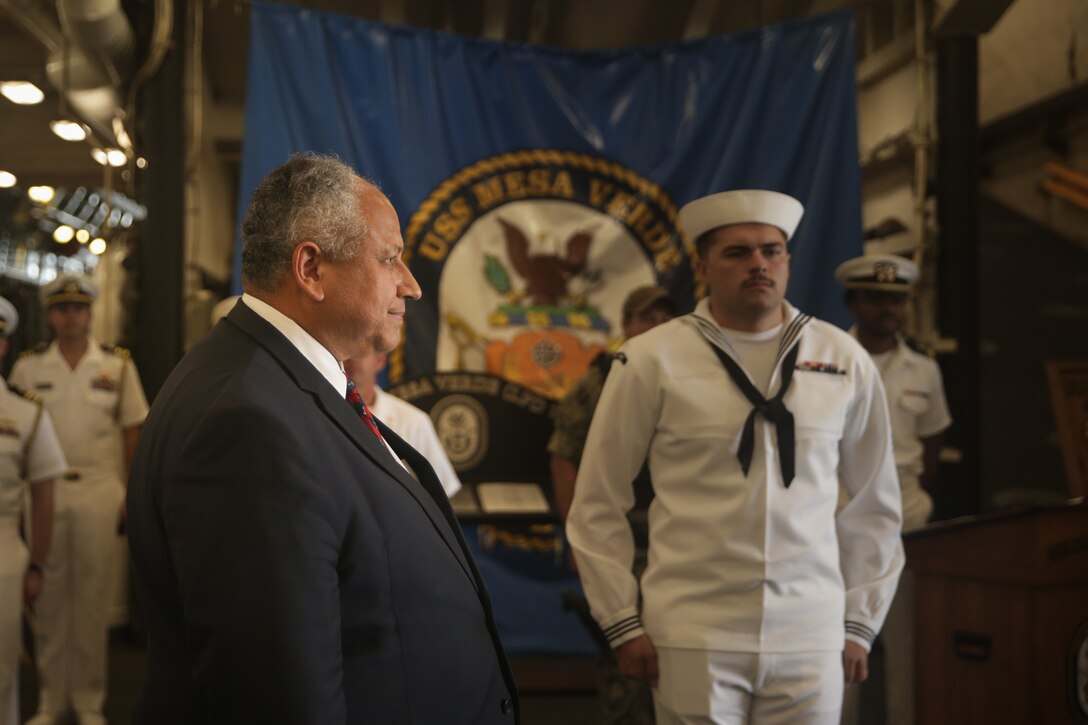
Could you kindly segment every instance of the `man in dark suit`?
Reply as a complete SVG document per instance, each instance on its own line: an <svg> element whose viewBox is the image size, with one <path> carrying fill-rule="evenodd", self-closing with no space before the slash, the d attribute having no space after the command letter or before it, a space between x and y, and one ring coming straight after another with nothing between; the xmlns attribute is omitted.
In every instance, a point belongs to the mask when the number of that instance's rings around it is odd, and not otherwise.
<svg viewBox="0 0 1088 725"><path fill-rule="evenodd" d="M177 366L155 400L134 461L128 501L129 531L139 602L147 625L149 658L145 692L135 720L140 724L279 723L324 725L362 723L435 725L513 723L518 719L516 691L484 588L440 485L427 461L355 401L339 361L390 349L398 343L407 298L418 298L421 290L403 262L399 219L381 191L332 158L300 154L272 172L255 191L243 227L243 299Z"/></svg>

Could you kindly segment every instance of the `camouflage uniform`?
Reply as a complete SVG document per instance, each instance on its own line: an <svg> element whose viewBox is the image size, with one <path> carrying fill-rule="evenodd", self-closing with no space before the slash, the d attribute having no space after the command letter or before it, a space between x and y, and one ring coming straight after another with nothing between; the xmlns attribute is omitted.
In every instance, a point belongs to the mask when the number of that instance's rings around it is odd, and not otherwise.
<svg viewBox="0 0 1088 725"><path fill-rule="evenodd" d="M546 448L551 455L580 463L590 424L614 355L602 353L592 361L587 372L574 385L557 405L554 415L554 431ZM653 702L649 686L637 680L624 677L618 671L615 654L610 647L602 645L598 675L598 692L601 700L602 716L601 722L607 725L650 725L655 722ZM652 492L649 482L648 470L645 465L635 482L636 506L629 515L637 544L634 566L636 577L645 568L647 545L645 514ZM597 629L594 639L600 643L606 641L590 616L583 616L583 622Z"/></svg>
<svg viewBox="0 0 1088 725"><path fill-rule="evenodd" d="M613 357L606 353L601 353L591 363L588 370L572 387L557 405L554 416L555 427L547 447L548 452L554 456L570 460L578 464L581 458L593 413L598 401Z"/></svg>

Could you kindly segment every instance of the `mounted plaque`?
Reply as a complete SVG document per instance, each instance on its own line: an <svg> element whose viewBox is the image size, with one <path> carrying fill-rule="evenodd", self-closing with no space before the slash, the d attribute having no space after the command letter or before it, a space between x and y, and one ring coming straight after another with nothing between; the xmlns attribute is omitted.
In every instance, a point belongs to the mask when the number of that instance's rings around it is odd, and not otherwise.
<svg viewBox="0 0 1088 725"><path fill-rule="evenodd" d="M1046 361L1046 368L1052 403L1056 420L1058 437L1066 471L1067 483L1072 498L1088 495L1088 360L1072 361Z"/></svg>

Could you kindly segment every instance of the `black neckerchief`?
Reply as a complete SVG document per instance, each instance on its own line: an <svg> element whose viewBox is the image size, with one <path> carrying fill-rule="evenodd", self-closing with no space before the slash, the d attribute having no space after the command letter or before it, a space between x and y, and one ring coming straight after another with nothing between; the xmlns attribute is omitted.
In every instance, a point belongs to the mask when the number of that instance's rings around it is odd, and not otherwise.
<svg viewBox="0 0 1088 725"><path fill-rule="evenodd" d="M724 351L722 347L731 347L719 327L703 316L694 313L684 317L707 342L720 360L733 381L753 406L745 421L738 449L738 456L743 472L747 477L754 451L754 428L755 416L758 411L776 427L780 466L785 487L789 487L795 475L795 427L793 415L785 406L783 400L791 382L798 354L800 334L812 317L800 312L785 324L778 354L791 347L781 364L781 382L778 393L769 401L756 389L738 363Z"/></svg>
<svg viewBox="0 0 1088 725"><path fill-rule="evenodd" d="M754 425L756 413L760 413L775 426L782 478L786 489L791 485L795 472L795 427L793 414L786 408L783 399L791 383L800 345L795 345L782 361L780 386L776 395L768 400L756 389L746 374L732 358L715 345L707 341L710 346L725 368L731 379L753 406L744 423L737 455L743 471L747 477L754 451Z"/></svg>

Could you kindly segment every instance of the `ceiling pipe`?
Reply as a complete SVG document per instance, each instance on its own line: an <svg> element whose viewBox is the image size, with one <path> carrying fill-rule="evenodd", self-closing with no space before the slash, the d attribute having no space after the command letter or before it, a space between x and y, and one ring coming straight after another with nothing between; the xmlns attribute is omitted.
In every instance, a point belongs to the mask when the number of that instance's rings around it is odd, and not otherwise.
<svg viewBox="0 0 1088 725"><path fill-rule="evenodd" d="M120 87L131 75L135 43L133 29L118 0L57 0L57 13L64 33L76 47L99 60L108 73L113 86Z"/></svg>
<svg viewBox="0 0 1088 725"><path fill-rule="evenodd" d="M118 0L57 0L56 11L60 24L53 16L52 7L37 0L0 0L0 7L4 7L26 32L40 42L48 52L45 70L49 83L61 93L64 112L68 111L89 128L94 139L103 146L121 148L127 135L115 133L116 128L123 128L124 104L120 89L130 76L135 43L132 27Z"/></svg>
<svg viewBox="0 0 1088 725"><path fill-rule="evenodd" d="M120 93L112 82L108 71L96 60L80 48L72 47L66 48L62 45L49 54L46 64L46 74L51 84L60 91L65 107L88 127L93 135L104 146L117 147L117 140L113 132L113 119L121 105Z"/></svg>

